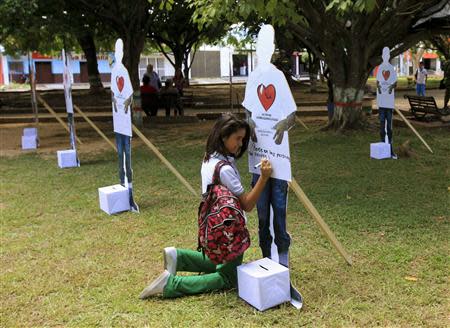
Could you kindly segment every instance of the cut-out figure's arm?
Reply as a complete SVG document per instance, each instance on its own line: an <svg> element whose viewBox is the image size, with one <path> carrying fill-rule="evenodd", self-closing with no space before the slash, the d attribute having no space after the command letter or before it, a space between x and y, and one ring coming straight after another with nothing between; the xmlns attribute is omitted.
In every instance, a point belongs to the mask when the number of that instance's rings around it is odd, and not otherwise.
<svg viewBox="0 0 450 328"><path fill-rule="evenodd" d="M378 93L381 94L382 93L381 90L381 86L378 80L377 81L377 85Z"/></svg>
<svg viewBox="0 0 450 328"><path fill-rule="evenodd" d="M124 108L125 114L127 113L130 106L131 106L133 95L130 96L130 97L125 100L124 104Z"/></svg>
<svg viewBox="0 0 450 328"><path fill-rule="evenodd" d="M255 143L257 142L256 132L255 131L256 125L255 121L251 118L251 112L247 110L245 111L246 115L246 119L250 127L250 136L251 140Z"/></svg>
<svg viewBox="0 0 450 328"><path fill-rule="evenodd" d="M280 121L272 127L276 130L273 139L274 139L276 144L278 145L282 143L284 132L287 131L292 128L295 124L295 118L296 112L293 112L284 119Z"/></svg>
<svg viewBox="0 0 450 328"><path fill-rule="evenodd" d="M391 94L393 90L397 87L397 82L394 82L394 83L390 85L388 90L389 94Z"/></svg>

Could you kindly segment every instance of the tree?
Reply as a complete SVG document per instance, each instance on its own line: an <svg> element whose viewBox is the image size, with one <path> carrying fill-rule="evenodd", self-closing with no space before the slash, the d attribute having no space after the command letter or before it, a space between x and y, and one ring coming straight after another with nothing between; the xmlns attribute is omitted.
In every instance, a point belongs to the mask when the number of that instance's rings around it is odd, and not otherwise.
<svg viewBox="0 0 450 328"><path fill-rule="evenodd" d="M334 89L335 111L329 126L337 130L360 128L364 122L361 105L365 85L370 71L381 62L382 47L390 46L392 57L406 50L430 33L434 34L450 30L448 10L441 15L435 14L448 8L448 1L440 0L424 0L420 1L410 0L298 0L294 1L272 0L243 0L238 2L231 0L195 0L199 3L207 6L203 13L203 20L220 19L225 16L246 17L255 12L260 16L270 20L274 25L282 26L291 33L297 42L305 44L317 57L325 61L329 67Z"/></svg>
<svg viewBox="0 0 450 328"><path fill-rule="evenodd" d="M80 3L67 0L38 0L41 12L45 15L49 29L63 40L64 46L67 50L80 47L84 53L87 63L88 78L91 92L95 93L103 91L103 86L98 68L96 44L94 39L108 39L107 33L111 31L94 16L86 13L85 9Z"/></svg>
<svg viewBox="0 0 450 328"><path fill-rule="evenodd" d="M225 21L217 23L204 22L200 23L192 19L194 12L201 9L195 7L191 1L178 1L173 3L170 7L160 11L154 15L151 25L149 26L148 35L150 39L154 40L159 49L172 65L176 69L181 69L184 65L184 76L188 81L189 71L194 58L196 49L203 43L212 43L224 36L228 30L229 24ZM173 55L174 60L170 57L166 47L168 47ZM191 60L189 63L189 56L191 53Z"/></svg>
<svg viewBox="0 0 450 328"><path fill-rule="evenodd" d="M78 50L77 40L85 54L87 61L89 80L91 91L95 92L103 89L98 68L94 38L98 37L100 31L107 32L104 26L100 27L97 19L84 14L78 3L61 0L34 0L30 1L16 0L5 0L0 6L0 13L3 18L0 32L3 42L8 53L22 53L28 51L38 51L44 53L55 53L59 54L62 48Z"/></svg>
<svg viewBox="0 0 450 328"><path fill-rule="evenodd" d="M115 0L98 0L94 1L88 0L80 0L80 3L84 5L86 10L90 14L94 15L113 30L123 40L124 46L124 54L123 61L124 65L128 70L134 91L138 89L140 84L138 70L141 52L143 50L148 29L157 13L162 10L166 10L166 6L169 2L162 0L135 0L131 1Z"/></svg>
<svg viewBox="0 0 450 328"><path fill-rule="evenodd" d="M434 35L430 36L430 40L434 46L440 53L444 60L450 60L450 34L446 34L448 35Z"/></svg>
<svg viewBox="0 0 450 328"><path fill-rule="evenodd" d="M2 17L0 21L0 43L4 46L7 53L12 54L20 54L39 50L46 51L50 51L62 44L60 39L54 37L48 28L47 17L40 11L39 4L39 0L3 0L0 4L0 17Z"/></svg>

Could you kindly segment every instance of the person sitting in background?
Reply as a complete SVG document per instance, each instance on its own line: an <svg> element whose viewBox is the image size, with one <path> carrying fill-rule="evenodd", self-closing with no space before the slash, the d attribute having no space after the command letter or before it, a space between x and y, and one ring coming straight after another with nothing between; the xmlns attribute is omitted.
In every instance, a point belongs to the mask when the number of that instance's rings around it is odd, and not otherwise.
<svg viewBox="0 0 450 328"><path fill-rule="evenodd" d="M155 72L153 70L153 65L149 64L147 67L147 71L144 73L144 77L147 76L149 77L150 81L150 83L149 84L159 92L162 86L162 84L159 75Z"/></svg>
<svg viewBox="0 0 450 328"><path fill-rule="evenodd" d="M143 80L143 84L140 88L141 98L141 106L143 110L147 116L156 116L158 109L158 91L154 87L150 85L150 78L148 75L144 75Z"/></svg>
<svg viewBox="0 0 450 328"><path fill-rule="evenodd" d="M184 77L180 68L177 68L175 72L175 74L173 78L173 82L175 86L176 90L177 89L180 96L181 98L183 95L183 90L185 81Z"/></svg>
<svg viewBox="0 0 450 328"><path fill-rule="evenodd" d="M181 103L180 96L178 91L173 85L172 79L167 79L164 88L160 91L161 102L164 107L166 111L166 117L170 117L170 109L174 107L174 116L177 116L177 112L178 110L178 115L183 116L183 109Z"/></svg>

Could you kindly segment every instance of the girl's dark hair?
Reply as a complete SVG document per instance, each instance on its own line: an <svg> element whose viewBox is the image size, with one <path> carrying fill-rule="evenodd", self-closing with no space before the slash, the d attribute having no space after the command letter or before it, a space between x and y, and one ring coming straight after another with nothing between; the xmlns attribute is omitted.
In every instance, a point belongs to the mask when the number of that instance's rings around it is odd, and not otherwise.
<svg viewBox="0 0 450 328"><path fill-rule="evenodd" d="M247 150L250 136L250 127L248 123L244 120L239 118L232 114L227 113L222 115L215 123L213 128L208 137L206 146L206 150L205 155L203 161L208 161L213 153L216 152L225 156L232 156L236 158L240 158L245 152ZM229 154L225 147L223 140L227 138L232 134L236 132L241 129L245 129L245 136L242 142L242 146L240 149L238 154Z"/></svg>

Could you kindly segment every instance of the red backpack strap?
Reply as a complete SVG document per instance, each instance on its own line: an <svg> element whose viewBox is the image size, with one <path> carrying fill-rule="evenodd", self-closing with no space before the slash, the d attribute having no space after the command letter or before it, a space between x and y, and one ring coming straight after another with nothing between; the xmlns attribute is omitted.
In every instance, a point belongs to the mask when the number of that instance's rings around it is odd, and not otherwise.
<svg viewBox="0 0 450 328"><path fill-rule="evenodd" d="M223 160L221 160L216 164L215 169L212 180L212 184L220 184L220 171L223 166L227 165L231 165L231 163L227 161Z"/></svg>

